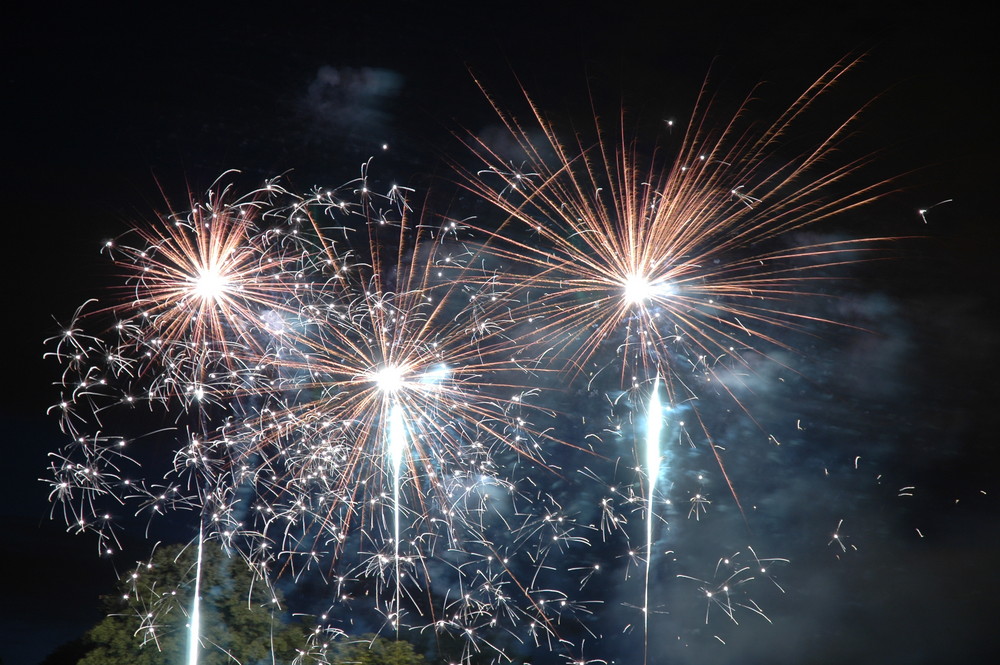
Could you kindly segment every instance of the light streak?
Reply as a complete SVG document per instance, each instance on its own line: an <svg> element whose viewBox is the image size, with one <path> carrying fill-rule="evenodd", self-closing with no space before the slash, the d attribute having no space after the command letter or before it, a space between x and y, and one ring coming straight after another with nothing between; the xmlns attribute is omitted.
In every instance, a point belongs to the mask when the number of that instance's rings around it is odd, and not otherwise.
<svg viewBox="0 0 1000 665"><path fill-rule="evenodd" d="M199 527L199 532L197 540L195 583L188 634L187 665L198 665L199 653L201 623L201 589L203 546L203 529Z"/></svg>
<svg viewBox="0 0 1000 665"><path fill-rule="evenodd" d="M393 622L396 628L397 636L402 619L400 601L401 594L400 565L400 489L403 458L405 453L407 440L403 409L398 405L391 406L387 435L388 451L391 464L393 495L393 516L395 581L396 587L395 609L396 615Z"/></svg>
<svg viewBox="0 0 1000 665"><path fill-rule="evenodd" d="M652 389L647 410L646 425L645 450L646 455L645 464L648 486L646 513L646 561L644 587L644 663L648 653L648 624L650 611L649 600L649 579L652 560L655 485L659 475L662 458L661 451L661 441L663 425L663 409L659 392L659 378L657 375Z"/></svg>

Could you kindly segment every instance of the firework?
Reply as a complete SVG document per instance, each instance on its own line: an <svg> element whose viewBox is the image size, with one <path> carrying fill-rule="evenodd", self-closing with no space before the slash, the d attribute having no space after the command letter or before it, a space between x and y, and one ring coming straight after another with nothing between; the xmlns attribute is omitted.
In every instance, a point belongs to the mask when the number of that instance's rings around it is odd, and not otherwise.
<svg viewBox="0 0 1000 665"><path fill-rule="evenodd" d="M758 363L792 349L787 336L829 322L796 306L799 298L820 294L828 268L878 250L874 240L796 243L795 232L870 202L890 188L888 180L853 189L848 181L870 158L833 162L854 116L835 126L817 146L791 160L774 158L783 138L848 68L849 62L832 68L771 123L752 125L746 104L719 126L704 90L686 134L670 160L655 150L647 160L637 142L598 133L593 145L565 142L535 106L530 129L500 114L525 157L511 162L474 137L467 140L481 164L461 173L462 182L503 215L496 225L414 213L409 188L380 185L363 163L360 177L338 187L295 194L273 181L243 197L219 183L185 213L171 213L107 247L125 282L112 305L87 304L51 345L63 371L59 413L70 442L51 457L51 498L72 529L96 531L102 553L115 553L120 523L185 510L198 518L198 549L220 546L239 555L267 582L316 576L329 583L329 609L317 634L334 633L362 612L393 633L428 630L460 640L463 657L506 658L504 641L582 652L582 642L570 646L563 625L597 637L584 589L611 571L641 579L644 649L649 650L655 568L668 563L660 546L676 517L700 523L711 505L704 475L679 503L672 459L680 445L707 449L742 514L743 510L706 417L707 396L721 395L749 415L746 380ZM752 563L737 554L720 559L713 573L672 576L696 582L700 600L735 622L743 610L767 618L746 591L784 559L759 559L751 547ZM597 503L582 508L580 483L605 490Z"/></svg>
<svg viewBox="0 0 1000 665"><path fill-rule="evenodd" d="M639 549L628 544L628 519L613 506L644 507L645 543L644 626L649 622L649 582L656 503L671 504L666 495L656 493L660 456L651 441L659 437L659 387L662 382L668 411L690 410L693 433L679 420L674 441L705 445L741 514L744 510L701 406L710 397L722 395L753 421L749 378L763 361L785 366L790 337L835 322L808 312L801 302L822 293L833 267L876 257L885 238L802 242L804 229L871 203L895 187L891 178L856 187L854 176L874 158L872 154L837 162L859 112L835 122L816 145L787 158L789 138L803 122L813 122L812 108L855 63L846 60L829 69L771 122L754 122L751 95L720 123L707 88L702 90L686 132L669 158L628 138L624 129L610 137L599 124L590 145L577 133L568 141L527 95L530 122L520 122L489 99L517 149L514 157L471 134L462 139L478 161L477 167L460 169L461 183L502 215L495 223L477 223L476 229L490 240L481 249L499 276L499 282L517 303L510 312L519 323L517 344L547 358L582 389L608 395L613 412L623 413L625 422L592 435L593 450L618 460L617 440L632 435L638 481L615 487L601 500L600 531L622 535L631 560ZM634 418L647 388L652 386L645 446ZM688 517L700 521L710 503L704 491L692 495Z"/></svg>
<svg viewBox="0 0 1000 665"><path fill-rule="evenodd" d="M337 288L313 288L306 321L258 364L265 379L257 380L256 405L242 421L231 423L216 444L236 452L232 467L244 469L230 484L231 488L253 488L256 542L272 544L268 564L287 568L295 574L318 559L340 559L345 550L369 553L362 577L381 576L393 571L394 603L399 605L402 578L420 585L430 574L424 562L442 549L464 551L469 542L481 544L489 553L491 540L478 532L492 507L464 505L472 494L487 503L495 492L476 488L498 474L497 459L505 456L543 466L544 443L552 438L541 434L526 415L528 387L510 382L510 375L522 371L503 331L502 293L438 280L438 264L454 265L457 259L434 241L425 242L426 229L411 229L404 217L395 224L398 230L385 245L374 239L381 223L359 230L369 241L360 253L349 254L336 270ZM398 629L399 608L389 605L384 612ZM392 259L384 260L385 246L394 247ZM340 577L358 577L349 566ZM304 208L324 203L312 200Z"/></svg>
<svg viewBox="0 0 1000 665"><path fill-rule="evenodd" d="M796 244L794 232L869 203L890 190L891 179L855 188L844 182L873 158L866 155L838 165L833 161L858 113L837 124L817 146L791 159L776 159L784 137L854 63L839 63L806 89L792 105L771 123L753 123L749 97L727 121L712 123L716 114L704 88L680 145L670 161L642 149L622 133L612 140L598 127L594 145L564 142L555 128L532 103L533 125L520 125L493 104L524 158L519 166L472 136L465 141L483 165L476 171L464 170L463 183L506 216L497 227L480 229L491 238L487 253L504 261L503 283L523 303L512 315L530 323L519 343L545 348L578 373L591 377L618 359L620 382L628 388L661 373L671 404L698 398L695 382L712 381L733 396L724 377L726 367L751 368L745 354L766 354L770 348L787 348L781 333L805 329L817 319L795 311L796 299L813 294L809 287L824 279L823 270L877 249L875 239Z"/></svg>
<svg viewBox="0 0 1000 665"><path fill-rule="evenodd" d="M52 496L75 529L97 531L103 552L114 553L123 506L152 518L179 509L198 513L205 538L238 553L267 581L314 572L336 582L338 606L368 598L397 632L407 615L478 645L480 629L516 620L541 635L551 634L550 612L532 580L522 581L513 569L532 571L569 536L565 525L553 540L545 536L554 503L547 496L520 491L505 464L545 470L547 448L557 441L538 423L552 416L531 406L530 364L512 344L506 328L512 323L505 294L486 279L447 280L442 268L460 266L465 250L447 234L454 229L411 224L402 187L378 196L367 184L367 163L361 178L339 188L295 196L271 182L240 204L223 204L213 191L206 206L139 235L156 240L140 250L114 247L127 258L127 278L136 295L123 304L79 314L55 343L54 357L63 363L64 400L57 407L74 442L52 456ZM175 441L172 465L149 457L141 442L145 437ZM152 419L166 422L160 435L125 433ZM214 266L211 290L199 280L206 266ZM509 543L496 537L503 529L513 536ZM151 415L134 416L143 404Z"/></svg>

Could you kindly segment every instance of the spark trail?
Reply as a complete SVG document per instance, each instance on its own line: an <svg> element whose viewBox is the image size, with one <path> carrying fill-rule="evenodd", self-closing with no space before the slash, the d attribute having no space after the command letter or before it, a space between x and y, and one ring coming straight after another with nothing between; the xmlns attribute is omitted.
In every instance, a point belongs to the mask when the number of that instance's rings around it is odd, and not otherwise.
<svg viewBox="0 0 1000 665"><path fill-rule="evenodd" d="M197 541L195 583L192 605L188 638L187 665L198 665L201 634L201 588L204 532L200 526Z"/></svg>
<svg viewBox="0 0 1000 665"><path fill-rule="evenodd" d="M391 409L387 435L390 462L391 466L393 493L394 556L395 574L395 617L393 622L398 636L400 624L402 619L401 612L400 545L400 489L403 459L406 447L406 429L403 410L399 405L393 405Z"/></svg>

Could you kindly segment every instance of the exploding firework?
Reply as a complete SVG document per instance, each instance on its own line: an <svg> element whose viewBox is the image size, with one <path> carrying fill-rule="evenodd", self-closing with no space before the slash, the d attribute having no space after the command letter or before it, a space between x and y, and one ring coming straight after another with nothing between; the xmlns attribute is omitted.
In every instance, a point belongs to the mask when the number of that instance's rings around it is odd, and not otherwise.
<svg viewBox="0 0 1000 665"><path fill-rule="evenodd" d="M830 267L878 249L874 238L801 244L793 233L866 204L889 191L891 179L854 188L844 182L872 159L866 155L838 165L831 159L846 139L857 113L839 123L817 145L793 158L777 159L784 138L853 63L839 63L806 89L787 110L770 123L753 123L749 97L727 121L711 123L717 114L703 89L682 142L669 162L654 154L644 161L641 147L622 133L612 140L598 128L594 145L563 141L552 123L532 104L534 123L522 126L493 104L518 147L521 159L509 159L474 136L465 140L483 166L463 172L463 183L506 216L497 227L480 229L491 238L487 253L504 261L503 285L523 303L511 315L529 323L519 343L542 347L588 378L617 361L622 384L645 383L661 372L672 404L699 398L693 382L713 380L727 390L726 367L751 368L746 356L784 347L783 332L807 329L817 318L797 312L796 304Z"/></svg>
<svg viewBox="0 0 1000 665"><path fill-rule="evenodd" d="M367 186L367 164L362 178L342 187L295 197L273 182L239 203L224 204L213 190L206 205L139 234L151 242L142 249L120 248L135 295L122 305L81 312L57 339L52 355L64 364L64 398L57 407L73 443L52 456L52 497L76 530L95 530L107 555L120 548L116 535L122 507L153 517L179 509L198 512L207 548L213 540L238 553L267 581L314 572L336 583L335 605L371 604L394 630L431 623L438 632L455 632L477 650L481 629L519 621L527 633L551 635L552 623L535 568L567 535L548 538L554 503L549 496L516 487L520 473L504 466L548 471L545 458L555 440L542 423L553 416L531 405L534 392L525 373L542 371L514 348L506 329L512 322L504 293L482 278L446 279L442 268L461 265L464 249L450 237L451 226L411 225L401 187L378 196ZM171 465L141 449L143 437L175 440ZM165 421L158 436L140 430L151 420ZM200 279L212 265L212 289ZM534 570L533 579L520 580L522 570Z"/></svg>
<svg viewBox="0 0 1000 665"><path fill-rule="evenodd" d="M583 591L611 571L640 580L645 643L656 601L650 587L672 522L707 520L708 490L680 490L672 477L678 446L707 448L742 514L704 405L718 394L751 414L745 383L758 364L793 348L787 337L830 321L797 304L820 291L831 267L878 250L874 240L797 242L796 231L877 199L891 183L848 186L868 156L837 165L832 159L855 115L836 125L816 147L791 159L775 159L781 141L851 64L840 64L826 73L773 122L751 125L748 103L719 126L705 92L672 160L657 153L644 161L638 142L599 133L593 145L566 143L536 107L530 129L500 114L524 154L513 162L474 137L467 140L481 164L460 174L464 185L503 214L499 223L455 221L411 208L412 189L374 185L366 162L359 179L298 196L274 181L241 198L217 184L202 202L134 231L140 242L116 241L107 246L126 282L113 305L85 305L52 344L63 369L59 412L70 443L51 457L51 497L72 529L97 531L102 552L115 553L119 523L186 510L198 516L198 549L221 546L240 555L267 583L317 576L329 584L324 634L362 622L396 634L425 629L460 640L463 659L503 660L510 644L543 644L567 652L584 650L563 636L572 620L575 634L599 634ZM713 574L674 575L695 582L710 614L766 616L747 591L784 559L760 557L749 547L753 562L737 554L720 559ZM604 497L581 508L596 487Z"/></svg>
<svg viewBox="0 0 1000 665"><path fill-rule="evenodd" d="M396 628L404 580L425 589L431 574L425 563L439 551L466 551L468 542L483 546L485 559L501 557L481 531L498 510L489 506L492 497L512 491L510 482L498 467L500 459L516 459L544 468L545 444L554 442L529 419L531 389L515 378L524 371L504 332L503 295L488 287L440 280L439 264L453 265L460 260L420 228L411 229L404 215L396 224L368 224L361 230L364 251L347 253L335 270L336 288L314 287L304 311L310 313L268 356L257 359L260 375L252 392L257 404L240 422L233 421L213 444L236 452L232 467L243 469L230 484L234 491L253 487L256 541L273 544L268 565L287 568L295 574L349 551L367 553L363 576L388 577L393 591L384 612ZM322 219L325 201L312 199L298 208ZM375 238L382 225L399 229L384 243ZM358 577L359 571L348 567L338 577Z"/></svg>
<svg viewBox="0 0 1000 665"><path fill-rule="evenodd" d="M481 224L478 230L489 239L481 251L493 261L500 283L517 303L510 315L519 322L517 344L547 358L590 391L605 393L627 422L592 435L593 450L618 459L621 434L631 432L636 472L644 489L631 489L623 503L644 511L644 547L629 547L629 558L645 550L644 623L649 626L649 583L657 505L669 506L672 500L656 493L658 476L667 472L660 453L661 419L687 411L693 428L678 419L669 424L674 440L695 445L703 441L740 512L745 512L701 406L714 396L724 397L756 423L747 396L757 367L765 363L785 364L794 347L789 338L835 322L816 314L804 302L821 294L834 266L877 257L884 239L805 241L804 229L871 203L895 186L890 178L855 187L853 178L874 156L866 155L838 163L833 156L842 150L859 113L835 122L818 143L787 158L789 135L808 118L816 103L855 63L846 60L829 69L771 122L754 121L751 96L720 122L707 89L702 89L688 129L670 158L648 150L621 132L609 137L599 124L591 145L577 133L568 141L527 95L530 122L520 122L489 99L517 149L498 148L471 134L462 140L479 162L475 168L461 168L461 183L503 215L495 224ZM627 516L615 513L613 496L601 499L601 532L617 529L627 538ZM691 495L688 517L699 521L711 503L701 491ZM658 392L661 380L668 405L661 407ZM632 417L649 403L645 419Z"/></svg>

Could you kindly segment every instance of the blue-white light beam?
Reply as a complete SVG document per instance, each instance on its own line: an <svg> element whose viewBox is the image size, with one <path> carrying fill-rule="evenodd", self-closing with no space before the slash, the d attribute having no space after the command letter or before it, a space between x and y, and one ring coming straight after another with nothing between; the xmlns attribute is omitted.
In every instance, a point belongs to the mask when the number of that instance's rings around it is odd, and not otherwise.
<svg viewBox="0 0 1000 665"><path fill-rule="evenodd" d="M645 452L645 463L648 487L646 519L646 564L644 590L644 603L643 607L645 640L644 651L644 663L648 649L649 587L649 579L652 556L654 513L654 497L655 485L659 475L662 458L661 449L661 436L663 428L663 407L659 394L659 376L656 377L647 410Z"/></svg>
<svg viewBox="0 0 1000 665"><path fill-rule="evenodd" d="M396 586L396 592L395 625L398 633L400 622L400 559L399 555L400 541L400 493L401 475L407 440L404 412L400 405L395 404L391 407L387 435L387 451L390 464L393 487L394 539L394 559Z"/></svg>
<svg viewBox="0 0 1000 665"><path fill-rule="evenodd" d="M202 574L203 544L203 530L200 526L197 547L196 574L194 594L192 602L191 616L189 624L187 659L187 665L197 665L199 656L200 628L200 586Z"/></svg>

